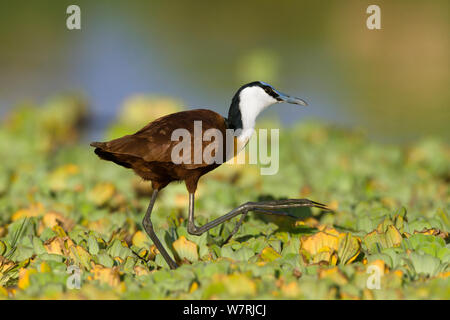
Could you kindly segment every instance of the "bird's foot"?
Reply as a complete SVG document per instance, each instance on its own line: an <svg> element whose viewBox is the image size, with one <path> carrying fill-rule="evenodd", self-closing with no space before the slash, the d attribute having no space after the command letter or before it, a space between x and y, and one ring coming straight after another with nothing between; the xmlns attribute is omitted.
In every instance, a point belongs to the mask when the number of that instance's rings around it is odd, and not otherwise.
<svg viewBox="0 0 450 320"><path fill-rule="evenodd" d="M306 199L287 199L285 200L279 200L256 202L252 202L244 204L246 208L238 222L237 222L235 227L230 234L223 243L225 244L236 234L243 222L245 218L249 211L270 215L279 216L284 216L292 218L298 220L299 217L284 211L274 211L280 209L285 209L301 207L316 207L326 211L333 211L325 205L317 202Z"/></svg>

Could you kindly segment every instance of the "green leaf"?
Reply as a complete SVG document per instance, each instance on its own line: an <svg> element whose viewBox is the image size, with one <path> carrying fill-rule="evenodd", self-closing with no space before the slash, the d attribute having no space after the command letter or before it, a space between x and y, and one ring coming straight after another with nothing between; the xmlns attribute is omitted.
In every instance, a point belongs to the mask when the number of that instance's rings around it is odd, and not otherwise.
<svg viewBox="0 0 450 320"><path fill-rule="evenodd" d="M32 239L33 244L33 248L36 254L40 255L41 254L47 253L47 251L44 246L42 240L41 241L39 237L33 236L33 241Z"/></svg>
<svg viewBox="0 0 450 320"><path fill-rule="evenodd" d="M409 256L410 265L412 266L414 271L419 275L424 275L432 277L436 275L446 269L447 264L441 264L439 259L427 254L420 254L415 252L411 252Z"/></svg>
<svg viewBox="0 0 450 320"><path fill-rule="evenodd" d="M97 255L98 261L98 263L106 267L111 268L114 266L114 261L107 253L103 252L102 252Z"/></svg>
<svg viewBox="0 0 450 320"><path fill-rule="evenodd" d="M88 239L88 243L89 253L93 255L94 255L98 254L99 250L99 246L97 241L95 237L93 235L89 235Z"/></svg>

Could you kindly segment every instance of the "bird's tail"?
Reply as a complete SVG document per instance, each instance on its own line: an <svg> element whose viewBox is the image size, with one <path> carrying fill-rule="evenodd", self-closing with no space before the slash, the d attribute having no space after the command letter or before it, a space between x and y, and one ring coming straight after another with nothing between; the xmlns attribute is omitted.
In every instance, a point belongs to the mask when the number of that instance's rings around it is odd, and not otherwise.
<svg viewBox="0 0 450 320"><path fill-rule="evenodd" d="M100 158L104 160L111 161L117 164L127 168L131 168L131 166L128 162L123 159L121 159L121 156L112 152L105 150L106 146L106 142L92 142L91 141L90 146L95 147L94 153Z"/></svg>
<svg viewBox="0 0 450 320"><path fill-rule="evenodd" d="M105 142L92 142L91 141L90 146L98 148L103 148L105 144Z"/></svg>

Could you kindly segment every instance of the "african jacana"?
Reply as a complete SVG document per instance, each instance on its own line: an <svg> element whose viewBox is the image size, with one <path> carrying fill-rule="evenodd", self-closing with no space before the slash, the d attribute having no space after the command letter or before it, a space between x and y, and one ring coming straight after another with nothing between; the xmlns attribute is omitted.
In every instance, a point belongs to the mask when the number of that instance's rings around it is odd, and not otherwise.
<svg viewBox="0 0 450 320"><path fill-rule="evenodd" d="M277 209L300 207L317 207L328 211L326 206L316 202L305 199L297 199L257 202L247 202L224 215L198 228L194 222L194 196L199 178L208 172L218 167L220 163L208 163L202 158L200 162L182 163L172 160L172 151L179 142L172 139L172 133L177 129L185 129L190 133L194 133L194 122L201 121L202 134L209 129L219 130L225 138L227 129L234 129L237 133L233 138L233 143L237 143L238 147L231 156L245 147L254 129L256 118L261 112L272 104L283 102L305 106L308 104L304 100L283 94L264 82L256 81L247 84L241 87L234 96L229 109L228 118L223 117L217 113L210 110L200 109L178 112L164 116L150 123L136 133L106 142L92 142L91 146L96 147L95 152L101 159L108 160L125 167L133 169L136 174L152 183L153 193L146 213L143 220L143 226L147 233L170 267L174 269L178 266L169 255L155 234L150 217L158 192L173 181L184 181L189 193L188 233L195 235L199 235L242 213L240 219L229 238L237 231L249 211L259 212L268 214L289 215L283 212L271 211ZM194 139L191 139L192 151L191 157L195 158ZM226 152L222 152L224 162L230 158ZM224 149L226 144L222 143L219 147ZM202 140L203 148L208 143Z"/></svg>

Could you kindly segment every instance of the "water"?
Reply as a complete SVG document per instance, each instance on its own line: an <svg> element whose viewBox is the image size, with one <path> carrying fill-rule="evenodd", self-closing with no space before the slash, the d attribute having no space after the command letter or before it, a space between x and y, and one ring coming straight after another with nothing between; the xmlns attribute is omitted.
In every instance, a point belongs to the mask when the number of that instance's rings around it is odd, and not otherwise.
<svg viewBox="0 0 450 320"><path fill-rule="evenodd" d="M423 134L445 132L446 125L442 119L442 114L447 114L448 93L436 85L415 83L413 87L420 86L423 95L431 97L439 117L427 116L424 126L424 113L429 106L418 104L417 91L404 85L411 82L409 73L391 67L403 63L401 56L396 60L364 51L364 41L378 41L377 50L389 50L391 33L407 24L407 17L377 34L367 31L364 24L364 8L360 3L356 6L344 5L332 0L328 5L309 2L281 2L276 5L269 1L219 4L214 9L206 2L170 4L161 1L121 3L79 1L82 12L82 31L68 31L65 27L65 4L57 0L28 4L0 4L0 113L12 108L19 102L27 99L40 103L50 96L67 91L81 91L90 101L94 118L92 137L99 137L105 128L114 118L123 101L134 93L153 93L170 96L182 100L187 108L206 107L226 115L231 98L240 85L253 80L263 80L284 92L304 98L312 106L304 109L289 105L279 105L266 112L265 116L279 116L284 124L289 125L312 117L346 127L365 127L373 137L392 140L414 139ZM435 18L447 2L437 2L428 6L429 23L437 25L436 30L448 25L448 20ZM427 71L430 63L448 64L448 60L423 61L415 60L415 81L420 81L421 63ZM448 42L435 35L436 50L448 54ZM448 83L448 66L446 73L433 75L437 79ZM418 6L410 5L410 10L422 10ZM419 36L428 37L426 32Z"/></svg>

